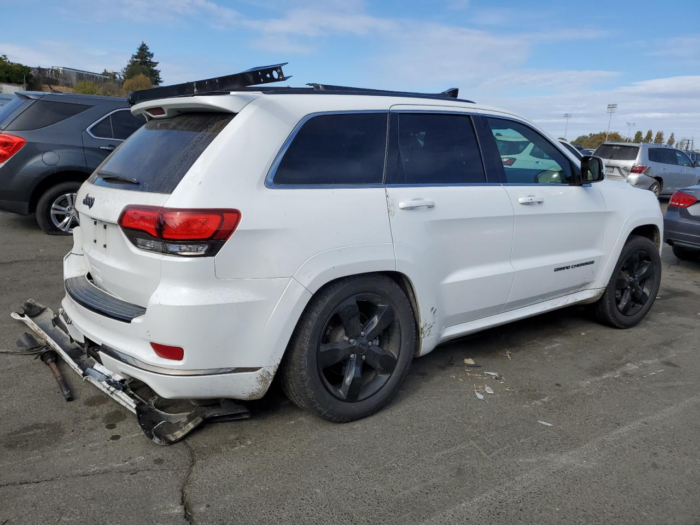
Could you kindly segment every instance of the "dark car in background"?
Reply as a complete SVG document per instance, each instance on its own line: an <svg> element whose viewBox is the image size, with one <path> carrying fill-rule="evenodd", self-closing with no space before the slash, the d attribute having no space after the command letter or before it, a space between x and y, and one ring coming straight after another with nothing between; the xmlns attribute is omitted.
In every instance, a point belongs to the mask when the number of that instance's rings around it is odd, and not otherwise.
<svg viewBox="0 0 700 525"><path fill-rule="evenodd" d="M15 98L0 108L0 210L25 215L36 213L37 223L48 234L69 234L79 221L74 204L75 196L80 186L106 157L146 121L141 117L133 117L126 99L98 96L61 93L18 92Z"/></svg>
<svg viewBox="0 0 700 525"><path fill-rule="evenodd" d="M671 198L664 219L664 241L671 246L675 256L683 260L700 261L700 184L676 191Z"/></svg>

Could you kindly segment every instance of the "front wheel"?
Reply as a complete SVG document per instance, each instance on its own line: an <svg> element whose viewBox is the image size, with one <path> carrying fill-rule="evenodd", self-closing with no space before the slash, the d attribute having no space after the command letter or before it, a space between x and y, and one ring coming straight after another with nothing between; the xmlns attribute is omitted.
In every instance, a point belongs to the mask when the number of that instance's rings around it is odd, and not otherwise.
<svg viewBox="0 0 700 525"><path fill-rule="evenodd" d="M395 394L406 376L416 348L416 325L412 307L403 290L391 279L384 275L369 275L341 279L325 287L312 298L298 324L289 346L281 371L283 388L290 399L300 407L327 420L335 422L348 422L371 415L386 405Z"/></svg>
<svg viewBox="0 0 700 525"><path fill-rule="evenodd" d="M596 315L601 322L617 328L628 328L636 325L645 317L655 300L660 286L661 276L661 261L657 247L652 241L644 237L632 236L624 246L610 281L602 297L595 305Z"/></svg>
<svg viewBox="0 0 700 525"><path fill-rule="evenodd" d="M45 233L53 235L68 235L72 233L73 228L79 225L79 218L77 210L75 208L77 193L81 185L81 182L73 182L71 181L58 184L47 189L37 202L36 215L38 224Z"/></svg>

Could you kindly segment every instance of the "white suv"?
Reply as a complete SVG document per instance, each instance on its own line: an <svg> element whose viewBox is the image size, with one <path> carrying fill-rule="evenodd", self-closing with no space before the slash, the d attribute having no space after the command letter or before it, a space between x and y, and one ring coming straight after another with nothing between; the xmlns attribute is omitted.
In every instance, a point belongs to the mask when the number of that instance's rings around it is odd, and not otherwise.
<svg viewBox="0 0 700 525"><path fill-rule="evenodd" d="M513 114L445 96L316 88L245 89L224 94L167 98L139 103L131 110L149 121L105 160L78 192L79 228L74 229L74 246L64 261L66 294L61 313L72 338L101 360L103 372L141 380L164 398L253 400L262 397L278 374L289 397L299 406L331 421L351 421L371 414L389 402L401 384L414 357L427 354L444 341L576 303L593 304L601 320L622 329L637 324L648 312L660 287L662 216L654 194L604 179L602 161L588 156L581 162L533 124ZM521 167L505 149L515 143L537 151L536 161Z"/></svg>

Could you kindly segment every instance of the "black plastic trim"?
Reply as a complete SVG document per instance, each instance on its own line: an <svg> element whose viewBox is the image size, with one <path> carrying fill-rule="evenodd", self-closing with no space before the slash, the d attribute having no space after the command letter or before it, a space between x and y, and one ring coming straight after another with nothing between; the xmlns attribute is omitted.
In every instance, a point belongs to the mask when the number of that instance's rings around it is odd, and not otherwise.
<svg viewBox="0 0 700 525"><path fill-rule="evenodd" d="M67 279L64 282L66 291L73 300L82 306L96 313L122 322L129 323L135 318L142 316L146 313L146 309L137 305L128 303L109 294L98 288L89 281L86 276L80 276Z"/></svg>

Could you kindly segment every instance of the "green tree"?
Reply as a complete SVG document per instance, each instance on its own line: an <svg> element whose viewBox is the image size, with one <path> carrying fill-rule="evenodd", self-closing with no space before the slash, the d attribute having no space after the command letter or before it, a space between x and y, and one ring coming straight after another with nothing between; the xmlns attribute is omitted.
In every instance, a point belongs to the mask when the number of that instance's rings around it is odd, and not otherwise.
<svg viewBox="0 0 700 525"><path fill-rule="evenodd" d="M651 129L649 130L648 130L643 140L644 143L651 143L652 141L653 133Z"/></svg>
<svg viewBox="0 0 700 525"><path fill-rule="evenodd" d="M602 131L597 133L592 133L588 135L583 135L576 138L572 143L578 145L580 145L588 149L595 149L604 142L606 141L606 132ZM627 140L617 132L610 132L607 137L607 142L624 142Z"/></svg>
<svg viewBox="0 0 700 525"><path fill-rule="evenodd" d="M655 136L654 141L655 144L663 144L664 142L664 135L663 131L658 131Z"/></svg>
<svg viewBox="0 0 700 525"><path fill-rule="evenodd" d="M150 78L143 74L140 74L132 78L125 80L123 88L126 95L127 94L133 91L137 91L141 90L150 89L152 85Z"/></svg>
<svg viewBox="0 0 700 525"><path fill-rule="evenodd" d="M160 85L162 82L159 69L156 69L158 62L153 61L154 53L152 53L146 43L142 41L135 54L132 55L127 65L122 72L122 77L126 80L130 79L142 74L146 76L150 79L152 85Z"/></svg>
<svg viewBox="0 0 700 525"><path fill-rule="evenodd" d="M80 81L75 84L73 91L74 93L91 95L95 95L99 94L99 87L96 83L88 81Z"/></svg>
<svg viewBox="0 0 700 525"><path fill-rule="evenodd" d="M121 81L121 76L120 72L115 72L104 69L102 73L101 74L108 77L112 79L112 81L117 82Z"/></svg>
<svg viewBox="0 0 700 525"><path fill-rule="evenodd" d="M635 134L633 141L635 143L641 143L643 140L643 135L641 131L637 131Z"/></svg>
<svg viewBox="0 0 700 525"><path fill-rule="evenodd" d="M672 132L668 139L667 144L669 146L674 146L675 142L675 137L673 132Z"/></svg>
<svg viewBox="0 0 700 525"><path fill-rule="evenodd" d="M32 79L31 70L28 66L10 61L7 55L0 55L0 82L3 82L15 84L22 84L29 83Z"/></svg>

